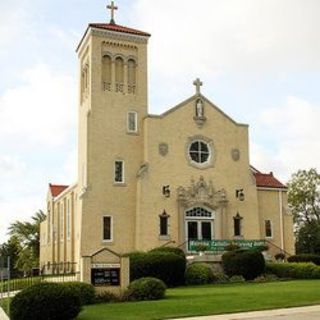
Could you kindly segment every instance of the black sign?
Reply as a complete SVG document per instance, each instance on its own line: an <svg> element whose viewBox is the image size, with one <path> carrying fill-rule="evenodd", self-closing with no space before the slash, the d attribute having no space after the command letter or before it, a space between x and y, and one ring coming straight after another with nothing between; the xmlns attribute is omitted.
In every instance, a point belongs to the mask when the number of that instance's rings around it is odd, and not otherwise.
<svg viewBox="0 0 320 320"><path fill-rule="evenodd" d="M99 268L97 269L91 269L91 283L95 286L119 286L120 284L120 268Z"/></svg>

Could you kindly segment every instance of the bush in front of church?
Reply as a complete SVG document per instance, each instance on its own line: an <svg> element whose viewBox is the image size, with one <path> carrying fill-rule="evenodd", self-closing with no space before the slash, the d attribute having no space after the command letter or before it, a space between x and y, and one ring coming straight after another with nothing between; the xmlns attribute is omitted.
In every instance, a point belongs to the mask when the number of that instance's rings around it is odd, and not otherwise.
<svg viewBox="0 0 320 320"><path fill-rule="evenodd" d="M184 252L181 248L175 247L158 247L148 251L151 252L159 252L172 253L180 256L186 259L185 253Z"/></svg>
<svg viewBox="0 0 320 320"><path fill-rule="evenodd" d="M20 292L12 298L10 306L10 320L28 320L32 319L43 320L66 320L75 319L81 310L81 303L78 294L67 287L60 284L52 283L39 283L41 284L36 284L25 289Z"/></svg>
<svg viewBox="0 0 320 320"><path fill-rule="evenodd" d="M209 284L209 283L213 282L214 278L213 272L211 268L208 264L204 263L195 263L188 265L185 276L186 282L186 284L191 285Z"/></svg>
<svg viewBox="0 0 320 320"><path fill-rule="evenodd" d="M85 305L92 304L96 301L95 300L96 295L94 286L90 284L82 282L67 282L60 284L63 286L71 290L77 294L79 296L81 305Z"/></svg>
<svg viewBox="0 0 320 320"><path fill-rule="evenodd" d="M161 299L165 296L166 286L164 282L158 279L151 277L144 277L146 278L141 278L131 282L128 288L126 295L128 300L140 301L143 300L157 300Z"/></svg>
<svg viewBox="0 0 320 320"><path fill-rule="evenodd" d="M299 255L294 255L289 257L287 260L289 262L298 262L296 263L305 262L311 262L315 264L320 266L320 255L312 254L297 254Z"/></svg>
<svg viewBox="0 0 320 320"><path fill-rule="evenodd" d="M178 286L184 284L184 278L186 266L186 259L180 255L174 253L166 252L154 252L142 253L135 252L127 255L130 257L130 281L145 277L153 277L161 280L169 287L173 287Z"/></svg>
<svg viewBox="0 0 320 320"><path fill-rule="evenodd" d="M266 267L266 272L274 274L280 278L305 279L320 279L320 267L311 262L292 262L288 263L268 263Z"/></svg>
<svg viewBox="0 0 320 320"><path fill-rule="evenodd" d="M241 249L237 250L224 253L222 257L222 262L223 268L225 273L230 277L237 275L241 275L247 280L252 280L264 273L265 269L265 260L261 252L254 250L250 250Z"/></svg>

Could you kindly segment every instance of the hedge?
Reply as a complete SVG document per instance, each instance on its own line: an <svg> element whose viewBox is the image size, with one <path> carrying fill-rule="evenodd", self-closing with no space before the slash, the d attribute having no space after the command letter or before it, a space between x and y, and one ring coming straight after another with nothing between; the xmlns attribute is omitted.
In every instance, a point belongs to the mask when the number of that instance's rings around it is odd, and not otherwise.
<svg viewBox="0 0 320 320"><path fill-rule="evenodd" d="M318 266L312 263L305 263L302 262L298 263L268 263L266 267L266 272L274 274L280 278L306 279L320 279L320 266Z"/></svg>
<svg viewBox="0 0 320 320"><path fill-rule="evenodd" d="M151 277L144 277L146 278L141 278L130 283L128 290L126 294L128 298L128 300L134 300L138 301L145 300L158 300L163 298L165 294L166 288L166 286L164 282L158 279Z"/></svg>
<svg viewBox="0 0 320 320"><path fill-rule="evenodd" d="M175 247L158 247L149 251L149 253L154 252L159 252L172 253L180 256L184 258L185 259L186 257L184 252L181 248Z"/></svg>
<svg viewBox="0 0 320 320"><path fill-rule="evenodd" d="M94 286L90 284L81 282L64 282L66 283L61 283L61 285L71 290L77 294L79 296L80 300L80 304L83 305L94 304L96 295Z"/></svg>
<svg viewBox="0 0 320 320"><path fill-rule="evenodd" d="M43 320L66 320L75 319L79 313L81 309L80 299L77 293L69 289L69 287L54 283L41 283L28 287L20 292L12 298L10 306L10 320L28 320L32 319Z"/></svg>
<svg viewBox="0 0 320 320"><path fill-rule="evenodd" d="M312 254L298 254L300 255L295 255L291 256L287 259L289 263L290 262L312 262L315 264L320 266L320 255Z"/></svg>
<svg viewBox="0 0 320 320"><path fill-rule="evenodd" d="M186 277L185 275L186 280L186 284L196 285L201 284L207 284L213 282L214 276L213 277L213 272L211 268L208 264L204 263L193 263L188 266L186 272Z"/></svg>
<svg viewBox="0 0 320 320"><path fill-rule="evenodd" d="M136 252L127 255L130 257L130 281L145 277L153 277L162 280L168 287L172 287L184 284L184 277L186 266L186 262L185 258L179 255L172 253L156 251L146 253Z"/></svg>
<svg viewBox="0 0 320 320"><path fill-rule="evenodd" d="M230 277L235 275L239 275L243 276L247 280L252 280L263 273L265 270L265 261L262 253L256 250L251 250L239 249L239 250L227 252L223 254L222 258L222 262L223 268L226 274Z"/></svg>

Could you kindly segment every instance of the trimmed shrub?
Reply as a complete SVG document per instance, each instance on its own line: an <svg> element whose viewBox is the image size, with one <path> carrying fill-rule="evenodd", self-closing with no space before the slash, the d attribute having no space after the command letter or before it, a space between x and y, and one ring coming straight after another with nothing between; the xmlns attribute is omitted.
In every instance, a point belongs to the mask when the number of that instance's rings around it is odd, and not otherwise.
<svg viewBox="0 0 320 320"><path fill-rule="evenodd" d="M95 290L94 286L90 284L81 282L66 282L61 284L63 286L68 288L74 292L79 296L81 305L85 305L92 304L95 302L95 296L96 298Z"/></svg>
<svg viewBox="0 0 320 320"><path fill-rule="evenodd" d="M246 281L244 277L240 275L235 275L231 277L230 277L229 281L232 283L242 283Z"/></svg>
<svg viewBox="0 0 320 320"><path fill-rule="evenodd" d="M96 294L95 301L95 303L104 303L117 302L121 301L121 298L115 294L111 292L107 291L103 292Z"/></svg>
<svg viewBox="0 0 320 320"><path fill-rule="evenodd" d="M149 253L152 252L159 252L172 253L180 256L186 259L185 253L184 252L181 248L175 247L158 247L149 251Z"/></svg>
<svg viewBox="0 0 320 320"><path fill-rule="evenodd" d="M41 283L28 287L20 292L12 298L10 306L10 320L28 320L32 319L43 320L66 320L75 319L79 313L81 309L80 299L77 293L72 291L69 287L53 283Z"/></svg>
<svg viewBox="0 0 320 320"><path fill-rule="evenodd" d="M150 277L145 277L147 278L141 278L130 283L127 293L129 300L134 300L138 301L143 300L158 300L163 298L165 294L166 288L166 286L164 282L158 279Z"/></svg>
<svg viewBox="0 0 320 320"><path fill-rule="evenodd" d="M285 254L281 252L276 254L274 255L276 256L274 256L276 260L284 260L285 258Z"/></svg>
<svg viewBox="0 0 320 320"><path fill-rule="evenodd" d="M228 276L223 272L213 272L213 276L214 280L213 278L214 283L228 283L230 280Z"/></svg>
<svg viewBox="0 0 320 320"><path fill-rule="evenodd" d="M225 249L223 250L228 251L234 251L240 249L240 246L235 243L232 242L223 248Z"/></svg>
<svg viewBox="0 0 320 320"><path fill-rule="evenodd" d="M186 283L190 285L207 284L213 282L214 277L213 276L213 272L211 268L208 264L204 263L194 263L187 266L185 278L186 278Z"/></svg>
<svg viewBox="0 0 320 320"><path fill-rule="evenodd" d="M286 260L289 262L311 262L315 264L320 266L320 255L312 254L298 254L300 255L295 255L291 256Z"/></svg>
<svg viewBox="0 0 320 320"><path fill-rule="evenodd" d="M266 269L267 273L272 273L281 278L305 279L320 279L320 267L312 263L305 263L302 262L298 263L271 263L267 264Z"/></svg>
<svg viewBox="0 0 320 320"><path fill-rule="evenodd" d="M270 282L279 280L277 276L273 274L265 274L261 275L254 279L254 282L259 283L266 282Z"/></svg>
<svg viewBox="0 0 320 320"><path fill-rule="evenodd" d="M241 250L232 251L224 253L222 257L222 262L223 268L226 274L230 277L235 275L239 275L243 276L247 280L252 280L263 273L264 273L265 269L265 261L263 256L261 252L254 250L247 250L239 249Z"/></svg>
<svg viewBox="0 0 320 320"><path fill-rule="evenodd" d="M167 252L155 251L156 252L141 253L137 253L129 254L130 260L130 281L145 277L153 277L162 280L168 287L172 287L184 284L184 279L186 264L186 259L180 255L175 254Z"/></svg>

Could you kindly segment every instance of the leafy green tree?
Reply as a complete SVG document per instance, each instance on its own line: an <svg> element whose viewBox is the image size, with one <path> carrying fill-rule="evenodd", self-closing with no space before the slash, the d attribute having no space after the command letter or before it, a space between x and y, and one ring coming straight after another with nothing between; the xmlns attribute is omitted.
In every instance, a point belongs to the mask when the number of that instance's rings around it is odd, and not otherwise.
<svg viewBox="0 0 320 320"><path fill-rule="evenodd" d="M9 234L17 238L21 246L18 259L16 263L21 271L25 271L28 266L29 270L33 267L39 267L40 239L40 223L45 220L46 216L41 210L32 215L32 222L26 222L16 221L10 225L9 230Z"/></svg>
<svg viewBox="0 0 320 320"><path fill-rule="evenodd" d="M297 233L296 246L296 250L298 254L303 253L320 254L320 222L315 220L314 220L309 223L304 224L298 231Z"/></svg>
<svg viewBox="0 0 320 320"><path fill-rule="evenodd" d="M0 247L0 264L1 268L7 268L7 258L10 257L10 268L11 272L10 276L13 277L20 275L19 269L17 267L17 262L22 248L18 239L16 236L11 236L7 242L3 243Z"/></svg>
<svg viewBox="0 0 320 320"><path fill-rule="evenodd" d="M307 171L305 170L299 170L297 173L293 174L291 179L288 184L288 200L289 206L293 215L296 228L296 249L297 253L320 253L320 174L313 168Z"/></svg>
<svg viewBox="0 0 320 320"><path fill-rule="evenodd" d="M320 174L313 168L308 171L304 170L299 170L297 173L293 174L291 179L288 184L288 202L296 224L297 229L298 229L306 224L310 224L314 221L320 222Z"/></svg>

